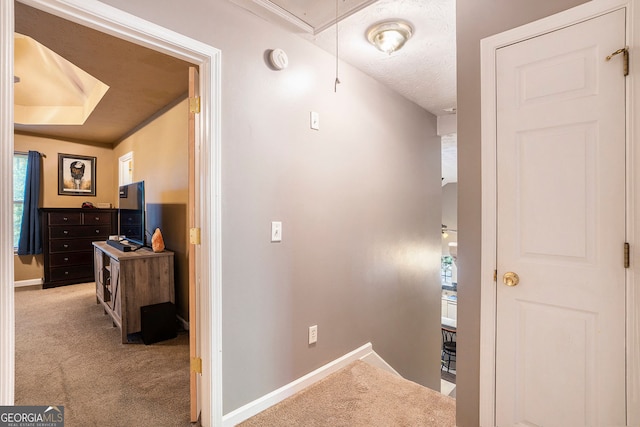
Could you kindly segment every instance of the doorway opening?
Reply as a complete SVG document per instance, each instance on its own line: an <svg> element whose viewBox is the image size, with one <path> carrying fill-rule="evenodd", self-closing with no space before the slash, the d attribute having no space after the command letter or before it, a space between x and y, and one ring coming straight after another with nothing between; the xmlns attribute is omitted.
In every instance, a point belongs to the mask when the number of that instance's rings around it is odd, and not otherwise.
<svg viewBox="0 0 640 427"><path fill-rule="evenodd" d="M441 393L451 396L456 397L457 335L457 286L458 282L457 253L458 236L457 217L457 125L455 113L438 117L438 134L441 138L442 168L442 187L441 272L441 284L442 288L441 303L441 334L442 338L441 347Z"/></svg>
<svg viewBox="0 0 640 427"><path fill-rule="evenodd" d="M196 135L197 150L195 161L199 179L195 182L196 196L194 207L197 226L201 229L201 244L196 249L196 283L199 300L196 316L201 325L199 336L203 371L199 399L203 419L210 420L214 426L222 419L221 376L211 374L221 370L220 350L221 322L220 229L220 154L220 52L214 48L100 3L91 1L75 6L53 0L31 0L24 3L63 18L182 59L200 67L200 87L202 95L200 126ZM0 226L0 258L2 282L0 303L2 339L0 350L0 375L3 379L0 389L0 401L6 405L13 405L15 379L14 364L15 338L13 334L15 318L13 292L13 254L10 229L13 217L2 211ZM2 139L0 146L3 162L7 159L12 160L13 144L13 89L12 85L13 51L14 2L2 2L0 8L2 19L0 38L0 50L3 55L3 66L0 70L0 78L2 89L0 99L1 110L9 113L0 115L0 132ZM12 180L4 180L1 193L7 202L12 193ZM208 263L202 263L201 259L207 259Z"/></svg>

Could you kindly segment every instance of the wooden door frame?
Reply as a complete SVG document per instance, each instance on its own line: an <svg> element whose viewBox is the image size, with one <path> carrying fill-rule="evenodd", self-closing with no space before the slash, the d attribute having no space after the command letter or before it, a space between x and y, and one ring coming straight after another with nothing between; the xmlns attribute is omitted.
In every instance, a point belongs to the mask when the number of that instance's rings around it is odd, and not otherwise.
<svg viewBox="0 0 640 427"><path fill-rule="evenodd" d="M640 14L635 0L593 0L571 9L482 40L481 45L481 160L482 190L481 251L480 362L480 426L495 426L496 330L496 282L493 277L496 266L497 237L496 116L496 52L500 48L556 30L622 8L627 8L627 38L631 46L631 71L627 81L627 239L633 249L635 242L640 242L640 231L636 225L640 223L640 197L634 197L634 188L640 189L640 174L636 174L636 164L640 158L640 144L635 144L637 131L640 127L640 120L633 112L639 110L635 107L640 98L640 85L634 85L635 77L640 69L640 57L634 48L640 45L640 34L634 31L633 22L640 20ZM640 330L640 291L634 291L634 283L640 283L640 269L633 267L640 264L639 250L633 250L631 267L627 272L627 425L640 425L640 407L637 403L640 395L640 336L632 332ZM634 405L630 399L637 399Z"/></svg>
<svg viewBox="0 0 640 427"><path fill-rule="evenodd" d="M196 249L197 277L199 338L201 343L203 368L201 403L204 425L222 426L221 325L222 321L221 280L221 52L213 47L94 0L18 0L25 4L74 22L184 60L199 66L200 73L201 109L201 125L196 136L196 166L199 178L196 182L196 226L200 227L202 244ZM0 405L13 405L15 381L15 343L14 278L12 240L12 216L6 208L0 211ZM0 116L0 163L3 171L11 171L14 145L13 132L13 51L14 5L12 0L0 1L0 111L6 112ZM12 178L6 175L0 186L0 203L4 206L12 206Z"/></svg>

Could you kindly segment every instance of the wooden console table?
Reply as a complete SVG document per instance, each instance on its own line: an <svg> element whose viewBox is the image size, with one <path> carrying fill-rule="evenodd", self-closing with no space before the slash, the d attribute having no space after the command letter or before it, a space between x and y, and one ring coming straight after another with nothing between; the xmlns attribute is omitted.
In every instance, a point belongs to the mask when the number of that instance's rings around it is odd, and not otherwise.
<svg viewBox="0 0 640 427"><path fill-rule="evenodd" d="M121 329L122 343L127 343L129 334L141 332L140 307L148 305L166 302L174 302L175 293L174 284L174 253L170 251L155 253L149 248L141 248L136 251L124 252L108 245L104 242L93 242L94 250L94 265L97 303L102 305L106 313L110 315L114 324Z"/></svg>

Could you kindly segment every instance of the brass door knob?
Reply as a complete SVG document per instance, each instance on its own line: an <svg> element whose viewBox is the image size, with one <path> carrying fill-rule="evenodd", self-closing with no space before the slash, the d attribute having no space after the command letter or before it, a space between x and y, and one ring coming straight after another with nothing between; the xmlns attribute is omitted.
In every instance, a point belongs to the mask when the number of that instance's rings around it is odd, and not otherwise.
<svg viewBox="0 0 640 427"><path fill-rule="evenodd" d="M516 286L519 284L519 275L514 272L508 272L503 275L503 283L507 286L511 287Z"/></svg>

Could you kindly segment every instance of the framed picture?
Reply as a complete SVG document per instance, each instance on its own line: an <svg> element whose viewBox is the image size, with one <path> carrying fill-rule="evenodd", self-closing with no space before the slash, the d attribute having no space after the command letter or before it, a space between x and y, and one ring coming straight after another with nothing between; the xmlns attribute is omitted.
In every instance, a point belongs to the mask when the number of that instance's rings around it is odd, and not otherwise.
<svg viewBox="0 0 640 427"><path fill-rule="evenodd" d="M73 195L96 196L96 157L66 154L59 153L59 163L58 170L59 174L58 195Z"/></svg>

